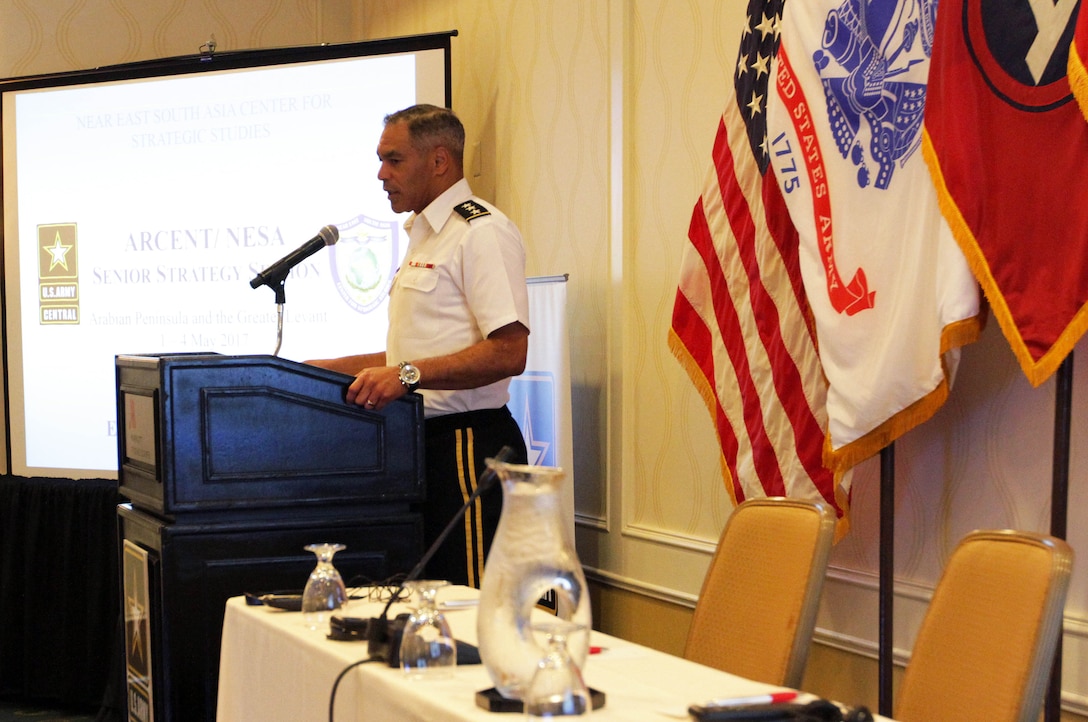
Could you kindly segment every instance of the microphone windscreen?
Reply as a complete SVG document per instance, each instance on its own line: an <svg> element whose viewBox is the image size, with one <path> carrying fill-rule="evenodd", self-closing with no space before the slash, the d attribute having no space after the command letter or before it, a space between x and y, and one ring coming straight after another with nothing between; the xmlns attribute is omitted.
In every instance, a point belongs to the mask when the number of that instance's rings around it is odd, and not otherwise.
<svg viewBox="0 0 1088 722"><path fill-rule="evenodd" d="M324 240L326 246L330 246L336 243L339 238L339 231L337 226L333 225L325 225L320 231L318 235Z"/></svg>

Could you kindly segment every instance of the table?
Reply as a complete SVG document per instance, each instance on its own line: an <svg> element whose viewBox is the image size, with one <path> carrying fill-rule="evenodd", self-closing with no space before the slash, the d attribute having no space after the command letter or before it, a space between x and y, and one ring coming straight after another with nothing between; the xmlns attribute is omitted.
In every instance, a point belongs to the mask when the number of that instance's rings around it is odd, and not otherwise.
<svg viewBox="0 0 1088 722"><path fill-rule="evenodd" d="M242 597L227 601L222 639L218 696L218 722L249 722L256 720L303 722L327 722L332 685L345 667L366 657L366 642L340 642L326 639L327 627L311 630L298 613L247 605ZM687 706L713 698L761 694L781 689L732 675L595 631L590 644L604 649L588 658L583 670L587 685L606 693L606 705L590 716L599 722L610 720L665 722L670 719L688 720ZM334 722L390 722L450 720L460 722L520 722L522 715L491 713L475 706L476 692L493 686L483 665L460 665L450 678L438 679L413 679L379 661L359 665L344 676L336 691ZM476 609L471 605L446 612L456 639L475 644ZM380 614L383 604L353 601L341 614L367 618ZM452 586L440 591L439 602L476 599L477 589ZM390 617L409 608L399 604L391 608Z"/></svg>

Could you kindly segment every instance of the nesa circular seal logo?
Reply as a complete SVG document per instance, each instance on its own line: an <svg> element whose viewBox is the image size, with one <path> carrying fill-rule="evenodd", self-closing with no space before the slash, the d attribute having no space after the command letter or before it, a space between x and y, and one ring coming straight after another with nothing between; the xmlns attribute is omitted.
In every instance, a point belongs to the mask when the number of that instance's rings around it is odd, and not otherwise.
<svg viewBox="0 0 1088 722"><path fill-rule="evenodd" d="M399 229L395 221L381 221L361 215L338 225L341 234L339 242L333 248L331 263L337 291L345 302L358 313L368 313L380 304L388 294L400 255L399 250Z"/></svg>

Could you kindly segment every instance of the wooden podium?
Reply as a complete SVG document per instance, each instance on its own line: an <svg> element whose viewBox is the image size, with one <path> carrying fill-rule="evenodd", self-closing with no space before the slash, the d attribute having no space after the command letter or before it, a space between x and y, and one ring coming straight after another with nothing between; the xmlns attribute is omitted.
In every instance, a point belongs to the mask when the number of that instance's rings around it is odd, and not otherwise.
<svg viewBox="0 0 1088 722"><path fill-rule="evenodd" d="M348 586L382 580L411 568L422 554L422 521L414 506L423 499L423 410L421 397L412 393L376 413L344 403L344 392L352 377L271 356L226 356L215 354L117 355L116 360L119 490L131 502L118 506L125 636L127 701L130 720L214 721L224 601L245 593L300 592L317 559L302 548L309 543L336 542L347 546L333 560Z"/></svg>

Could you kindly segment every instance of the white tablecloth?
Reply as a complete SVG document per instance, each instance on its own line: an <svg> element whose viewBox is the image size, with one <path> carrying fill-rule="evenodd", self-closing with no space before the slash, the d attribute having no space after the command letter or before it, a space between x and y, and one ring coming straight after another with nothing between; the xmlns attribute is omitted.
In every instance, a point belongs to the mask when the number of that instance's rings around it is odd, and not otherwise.
<svg viewBox="0 0 1088 722"><path fill-rule="evenodd" d="M222 640L218 697L218 722L328 722L332 685L343 669L367 656L366 642L340 642L326 639L327 627L311 631L298 613L247 605L240 596L227 602ZM590 644L605 648L587 659L583 672L588 685L606 694L606 705L590 715L594 720L687 720L687 706L714 698L762 694L776 689L594 631ZM460 665L449 679L411 679L383 663L370 662L356 667L341 680L335 696L335 722L475 721L518 722L522 715L489 713L475 705L476 692L493 686L483 665ZM446 612L456 638L475 644L475 607ZM342 611L342 615L368 618L379 614L383 605L355 601ZM475 598L477 590L451 586L440 592L438 601ZM396 604L390 611L390 617L409 608Z"/></svg>

